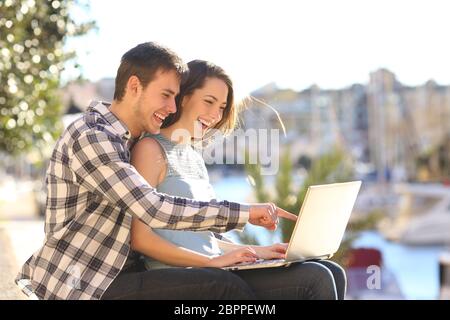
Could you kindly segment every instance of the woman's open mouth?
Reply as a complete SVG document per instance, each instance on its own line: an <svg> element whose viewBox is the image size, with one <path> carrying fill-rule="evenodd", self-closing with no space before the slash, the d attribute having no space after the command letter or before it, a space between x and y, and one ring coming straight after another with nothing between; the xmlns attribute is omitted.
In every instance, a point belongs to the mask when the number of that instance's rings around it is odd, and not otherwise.
<svg viewBox="0 0 450 320"><path fill-rule="evenodd" d="M199 121L201 125L203 130L204 130L208 129L211 125L211 123L203 119L199 118L198 117L198 121Z"/></svg>

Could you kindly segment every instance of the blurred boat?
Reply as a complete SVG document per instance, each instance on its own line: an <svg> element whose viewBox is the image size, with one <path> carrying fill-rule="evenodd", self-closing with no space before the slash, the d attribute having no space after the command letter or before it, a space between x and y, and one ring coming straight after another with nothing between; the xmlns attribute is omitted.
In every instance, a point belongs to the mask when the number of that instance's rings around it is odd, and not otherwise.
<svg viewBox="0 0 450 320"><path fill-rule="evenodd" d="M450 186L435 184L404 184L395 186L394 190L402 196L398 208L398 214L383 221L379 227L381 232L387 239L411 245L441 245L450 244Z"/></svg>

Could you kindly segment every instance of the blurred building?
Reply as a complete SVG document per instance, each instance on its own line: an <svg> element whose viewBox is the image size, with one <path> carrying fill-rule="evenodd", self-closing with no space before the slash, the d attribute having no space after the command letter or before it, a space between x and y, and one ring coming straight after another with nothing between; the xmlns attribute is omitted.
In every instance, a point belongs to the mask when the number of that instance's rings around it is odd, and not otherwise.
<svg viewBox="0 0 450 320"><path fill-rule="evenodd" d="M246 107L240 117L242 129L280 129L280 150L270 150L269 143L258 145L258 150L263 153L282 152L286 146L290 147L292 159L296 163L301 156L313 157L328 151L331 147L338 145L343 148L360 164L365 164L372 168L375 178L380 182L406 180L416 175L416 161L419 156L442 143L450 133L450 86L442 86L431 80L420 86L412 87L404 85L396 79L395 74L385 69L380 69L370 73L368 84L356 84L340 89L322 89L315 85L299 92L289 89L281 89L271 83L252 92L252 99L246 100ZM70 84L63 88L63 100L67 110L74 107L85 110L90 100L94 99L106 101L112 101L114 89L114 79L110 78L94 82L79 82ZM224 151L237 156L241 163L248 142L244 137L236 137L237 143L224 147L234 149ZM284 136L280 118L287 130Z"/></svg>
<svg viewBox="0 0 450 320"><path fill-rule="evenodd" d="M367 85L357 84L339 90L324 90L315 85L298 93L292 90L278 89L273 83L252 93L256 100L251 103L244 115L245 127L266 127L280 128L277 116L266 104L278 111L286 126L288 134L283 143L291 146L294 159L304 154L314 157L329 150L331 146L338 144L350 153L357 162L369 164L374 168L375 177L380 183L392 180L401 181L416 177L416 162L419 156L443 143L450 134L450 86L442 86L431 80L420 86L414 87L405 86L397 80L395 74L385 69L380 69L371 73Z"/></svg>
<svg viewBox="0 0 450 320"><path fill-rule="evenodd" d="M289 145L292 158L299 159L303 154L312 157L329 151L331 147L338 145L352 154L357 160L369 162L368 139L368 116L366 87L360 84L356 84L341 90L324 90L315 85L300 92L296 92L292 90L281 90L271 85L271 90L265 87L252 93L254 98L243 115L245 128L282 128L277 113L271 109L273 108L277 111L286 128L287 135L282 140L282 145Z"/></svg>
<svg viewBox="0 0 450 320"><path fill-rule="evenodd" d="M419 156L443 143L450 132L450 86L439 86L433 81L428 81L423 85L415 87L404 86L398 81L393 73L383 68L370 74L370 79L367 89L367 97L369 116L369 140L370 160L376 166L378 181L384 182L395 176L414 177Z"/></svg>
<svg viewBox="0 0 450 320"><path fill-rule="evenodd" d="M83 111L87 108L91 100L95 100L111 102L113 98L114 92L115 80L112 78L106 78L95 82L83 81L79 81L71 83L62 88L62 100L65 106L65 110L69 110L69 108L77 108Z"/></svg>

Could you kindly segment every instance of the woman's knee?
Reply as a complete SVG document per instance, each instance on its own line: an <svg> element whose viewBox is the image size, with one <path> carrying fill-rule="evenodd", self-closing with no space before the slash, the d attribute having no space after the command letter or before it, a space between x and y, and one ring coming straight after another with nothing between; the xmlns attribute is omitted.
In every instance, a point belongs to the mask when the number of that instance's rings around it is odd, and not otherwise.
<svg viewBox="0 0 450 320"><path fill-rule="evenodd" d="M305 262L300 264L295 265L298 270L299 274L297 276L302 284L305 285L305 280L310 292L310 294L312 299L329 299L333 300L337 298L336 286L332 272L325 266L319 263L313 262Z"/></svg>
<svg viewBox="0 0 450 320"><path fill-rule="evenodd" d="M322 260L317 262L327 267L333 274L333 275L337 281L338 280L346 282L347 280L346 274L344 269L338 264L335 262L327 260Z"/></svg>
<svg viewBox="0 0 450 320"><path fill-rule="evenodd" d="M332 272L334 279L339 299L344 299L345 297L347 285L347 277L344 269L338 264L332 261L326 260L321 260L316 262L319 263L325 266Z"/></svg>

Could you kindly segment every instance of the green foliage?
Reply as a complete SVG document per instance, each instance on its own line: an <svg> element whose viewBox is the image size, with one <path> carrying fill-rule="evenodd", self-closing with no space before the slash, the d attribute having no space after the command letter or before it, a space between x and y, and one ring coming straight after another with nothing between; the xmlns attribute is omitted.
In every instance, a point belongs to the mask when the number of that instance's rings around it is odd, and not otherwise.
<svg viewBox="0 0 450 320"><path fill-rule="evenodd" d="M260 173L260 164L249 164L249 155L247 151L245 154L245 169L247 173L250 180L252 186L253 186L256 199L257 202L269 202L266 200L270 198L270 197L266 190L262 175Z"/></svg>
<svg viewBox="0 0 450 320"><path fill-rule="evenodd" d="M375 229L380 220L385 216L385 213L381 211L376 210L369 213L365 216L357 219L358 220L351 220L348 225L344 238L342 241L339 249L334 255L331 259L336 262L345 267L348 261L347 256L348 250L352 248L352 244L356 239L361 231Z"/></svg>
<svg viewBox="0 0 450 320"><path fill-rule="evenodd" d="M352 176L352 167L350 161L346 156L342 150L336 148L328 153L321 156L313 161L307 176L294 198L296 202L291 206L287 207L287 210L294 213L298 213L303 203L307 190L310 185L314 185L330 183L334 183L348 181ZM293 231L294 223L286 220L282 220L281 227L284 241L288 242ZM281 171L289 169L282 166L280 174L284 174ZM292 172L288 172L283 175L292 175ZM278 205L277 201L274 202Z"/></svg>
<svg viewBox="0 0 450 320"><path fill-rule="evenodd" d="M250 164L248 151L245 154L245 170L247 173L247 177L254 190L255 196L257 202L268 202L267 198L270 199L270 196L266 189L264 181L262 176L260 173L260 164ZM236 232L235 234L239 239L242 244L258 245L259 243L258 239L253 235L245 231L241 233ZM266 231L262 229L261 231Z"/></svg>
<svg viewBox="0 0 450 320"><path fill-rule="evenodd" d="M292 164L289 148L282 157L280 164L280 169L279 173L276 177L276 181L275 186L277 196L276 203L278 207L284 208L289 211L295 210L296 200L292 193L292 185L293 181L292 174L293 169Z"/></svg>
<svg viewBox="0 0 450 320"><path fill-rule="evenodd" d="M417 169L415 179L421 181L449 181L450 177L450 136L446 136L441 142L436 145L431 147L427 150L416 157L415 161L415 165Z"/></svg>
<svg viewBox="0 0 450 320"><path fill-rule="evenodd" d="M75 58L75 52L65 50L64 46L68 38L85 34L95 26L93 22L76 24L69 14L70 9L75 5L81 6L77 0L22 0L0 0L0 147L0 151L5 151L9 154L16 155L32 150L41 152L47 148L59 134L62 127L60 120L61 112L61 102L59 98L60 76L65 64Z"/></svg>

